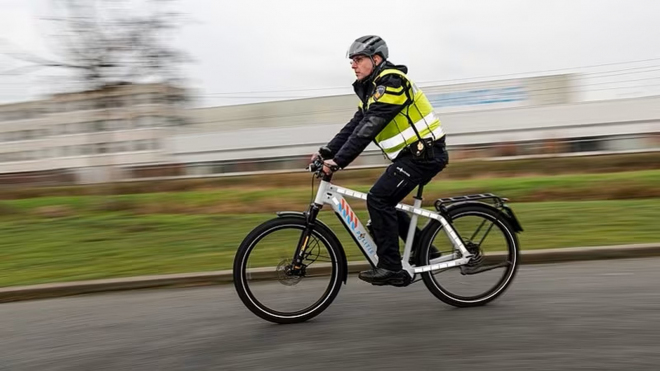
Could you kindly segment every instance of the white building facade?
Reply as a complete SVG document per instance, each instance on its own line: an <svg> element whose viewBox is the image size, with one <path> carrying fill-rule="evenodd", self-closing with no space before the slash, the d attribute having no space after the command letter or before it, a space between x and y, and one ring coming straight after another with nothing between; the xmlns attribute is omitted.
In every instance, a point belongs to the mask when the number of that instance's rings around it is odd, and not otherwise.
<svg viewBox="0 0 660 371"><path fill-rule="evenodd" d="M0 183L33 182L33 178L53 179L57 183L89 183L161 177L198 177L232 175L263 171L294 171L303 169L310 154L329 141L353 115L358 103L355 95L345 95L253 104L185 110L182 104L183 90L160 85L127 85L99 91L57 95L48 100L0 106ZM521 156L565 155L660 150L660 96L603 101L582 102L576 95L571 74L441 86L421 87L435 107L445 131L452 161L471 158L513 158ZM373 144L351 166L382 166L388 162Z"/></svg>
<svg viewBox="0 0 660 371"><path fill-rule="evenodd" d="M181 104L183 92L179 89L157 84L144 85L121 85L93 91L56 95L46 100L5 105L0 106L0 177L10 178L12 174L37 174L56 171L68 174L78 182L102 182L122 177L121 169L127 165L164 163L171 162L170 151L165 148L165 139L173 134L172 128L185 122L185 113Z"/></svg>

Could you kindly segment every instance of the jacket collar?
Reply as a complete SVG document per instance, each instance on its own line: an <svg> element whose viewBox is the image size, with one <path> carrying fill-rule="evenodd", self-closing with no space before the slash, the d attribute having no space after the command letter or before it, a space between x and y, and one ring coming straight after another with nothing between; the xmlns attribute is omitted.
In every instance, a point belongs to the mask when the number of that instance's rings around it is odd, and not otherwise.
<svg viewBox="0 0 660 371"><path fill-rule="evenodd" d="M353 83L353 87L356 94L364 103L372 93L374 86L374 82L377 77L387 66L392 65L389 61L385 61L376 67L369 76L362 80L357 80Z"/></svg>
<svg viewBox="0 0 660 371"><path fill-rule="evenodd" d="M401 71L406 74L408 70L406 66L402 65L396 65L386 60L376 67L372 73L367 77L363 80L357 80L353 83L353 87L356 94L364 103L373 92L374 88L374 83L378 76L383 70L388 69L396 69Z"/></svg>

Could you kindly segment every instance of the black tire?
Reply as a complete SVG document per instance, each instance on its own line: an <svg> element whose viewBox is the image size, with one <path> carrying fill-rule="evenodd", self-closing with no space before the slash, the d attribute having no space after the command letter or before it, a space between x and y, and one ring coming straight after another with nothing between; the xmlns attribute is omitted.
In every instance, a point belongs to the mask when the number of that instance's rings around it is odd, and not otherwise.
<svg viewBox="0 0 660 371"><path fill-rule="evenodd" d="M465 243L469 238L465 232L460 230L459 223L460 219L469 216L486 219L492 226L489 232L496 230L502 233L501 240L502 246L506 245L506 253L492 254L502 261L504 271L501 277L487 290L479 294L467 296L454 293L444 287L437 277L446 272L454 272L460 280L466 280L468 276L462 275L459 268L451 268L439 271L422 273L422 278L426 286L432 294L445 303L457 307L471 307L485 305L500 296L508 287L514 279L519 263L519 246L517 236L506 217L496 209L490 206L474 202L470 203L459 204L449 208L448 213L455 228ZM420 250L416 262L418 266L429 265L429 250L436 240L436 236L445 235L441 223L433 219L425 229L420 241ZM489 254L483 252L487 261Z"/></svg>
<svg viewBox="0 0 660 371"><path fill-rule="evenodd" d="M288 230L293 234L299 231L298 236L305 228L305 220L298 217L280 217L264 222L249 233L241 244L235 256L233 268L233 275L234 285L239 297L246 307L256 315L265 320L281 324L304 322L320 314L333 302L341 287L341 282L346 273L344 271L346 264L340 247L336 242L336 237L328 230L321 228L315 228L310 239L315 238L327 248L329 262L319 275L325 277L329 275L328 284L325 290L313 304L301 309L288 311L276 310L268 306L255 296L248 278L248 262L251 254L260 241L269 235L279 231ZM275 267L271 267L274 271L258 272L264 277L270 277L275 283L279 281ZM284 247L289 257L293 257L297 241L293 244L286 243ZM303 277L300 281L308 279Z"/></svg>

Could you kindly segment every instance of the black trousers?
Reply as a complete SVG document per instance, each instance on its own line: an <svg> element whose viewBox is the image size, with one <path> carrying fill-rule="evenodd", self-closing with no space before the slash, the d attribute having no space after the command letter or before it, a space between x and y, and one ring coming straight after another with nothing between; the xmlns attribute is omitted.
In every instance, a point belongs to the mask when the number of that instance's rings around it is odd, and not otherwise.
<svg viewBox="0 0 660 371"><path fill-rule="evenodd" d="M409 152L403 153L390 165L372 187L368 194L367 203L372 228L377 248L377 254L379 258L378 267L397 271L402 269L401 258L399 250L399 235L405 240L408 230L410 219L407 213L395 209L396 205L400 202L414 189L419 185L425 185L448 164L448 155L443 140L434 142L434 157L427 160L416 159Z"/></svg>

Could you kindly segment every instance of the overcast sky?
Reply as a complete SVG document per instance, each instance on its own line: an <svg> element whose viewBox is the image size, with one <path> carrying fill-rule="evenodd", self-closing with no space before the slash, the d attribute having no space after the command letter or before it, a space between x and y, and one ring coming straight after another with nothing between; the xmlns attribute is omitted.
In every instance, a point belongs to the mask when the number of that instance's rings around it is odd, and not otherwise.
<svg viewBox="0 0 660 371"><path fill-rule="evenodd" d="M393 62L408 65L410 77L423 86L436 81L580 67L611 63L655 59L650 61L578 70L583 72L615 70L645 66L660 66L660 21L660 0L408 0L404 1L288 0L181 0L178 7L197 22L183 28L174 43L189 52L196 61L185 69L201 105L237 104L277 98L288 98L349 93L354 76L345 55L347 48L355 38L367 34L378 34L386 40L390 48L390 58ZM0 36L28 51L44 53L46 35L38 18L48 16L48 0L0 0ZM32 99L45 91L42 77L35 75L15 77L0 76L0 102ZM649 89L660 83L660 73L646 75ZM14 65L5 58L0 60L0 71ZM281 91L308 88L304 91ZM253 93L273 90L278 92Z"/></svg>

